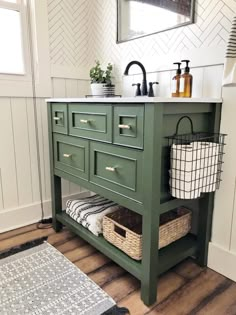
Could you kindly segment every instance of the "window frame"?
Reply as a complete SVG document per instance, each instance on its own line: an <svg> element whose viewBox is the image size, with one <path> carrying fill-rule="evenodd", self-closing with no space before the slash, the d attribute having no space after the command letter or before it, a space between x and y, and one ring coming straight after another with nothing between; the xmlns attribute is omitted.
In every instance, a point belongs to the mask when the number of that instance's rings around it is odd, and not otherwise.
<svg viewBox="0 0 236 315"><path fill-rule="evenodd" d="M19 12L20 16L21 30L22 50L23 58L23 65L24 71L23 73L11 72L13 73L5 72L1 72L0 70L0 79L10 79L14 76L19 79L22 80L23 76L27 81L30 77L30 66L29 62L30 58L29 47L29 39L27 35L28 31L26 7L24 1L25 0L16 0L16 3L9 2L1 0L0 1L0 8Z"/></svg>
<svg viewBox="0 0 236 315"><path fill-rule="evenodd" d="M32 88L33 84L32 80L33 78L37 97L51 97L51 91L50 63L49 52L48 27L48 21L47 0L18 0L14 3L0 0L0 7L19 11L21 14L22 38L23 59L24 65L24 73L0 73L0 97L33 97L33 90ZM31 56L33 56L33 63L31 60Z"/></svg>

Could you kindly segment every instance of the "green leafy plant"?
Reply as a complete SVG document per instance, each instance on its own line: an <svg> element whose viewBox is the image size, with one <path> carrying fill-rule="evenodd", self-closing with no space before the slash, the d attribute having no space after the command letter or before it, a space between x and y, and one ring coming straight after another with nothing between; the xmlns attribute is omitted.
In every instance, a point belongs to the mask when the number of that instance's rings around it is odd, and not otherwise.
<svg viewBox="0 0 236 315"><path fill-rule="evenodd" d="M112 63L108 63L106 70L103 70L99 61L97 59L95 62L95 66L90 69L90 73L91 83L102 83L106 84L111 85L111 77L113 66L110 64Z"/></svg>

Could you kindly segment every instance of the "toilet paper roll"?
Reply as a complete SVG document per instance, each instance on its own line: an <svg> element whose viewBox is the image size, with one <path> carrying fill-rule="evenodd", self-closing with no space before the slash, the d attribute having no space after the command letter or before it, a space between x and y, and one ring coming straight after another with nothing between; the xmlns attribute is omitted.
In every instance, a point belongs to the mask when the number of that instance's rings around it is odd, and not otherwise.
<svg viewBox="0 0 236 315"><path fill-rule="evenodd" d="M192 172L188 172L172 170L170 171L169 172L170 176L169 185L170 183L171 192L172 196L182 199L194 199L200 197L201 192L200 185L201 182L199 178L200 172L198 171Z"/></svg>

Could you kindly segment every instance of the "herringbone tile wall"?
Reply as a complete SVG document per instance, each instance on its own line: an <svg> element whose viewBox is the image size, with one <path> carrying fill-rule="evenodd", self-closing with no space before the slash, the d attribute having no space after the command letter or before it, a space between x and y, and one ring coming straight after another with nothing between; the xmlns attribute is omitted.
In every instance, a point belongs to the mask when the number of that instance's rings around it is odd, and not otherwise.
<svg viewBox="0 0 236 315"><path fill-rule="evenodd" d="M93 0L95 9L93 11L94 14L93 21L98 21L95 34L94 35L93 43L99 47L99 55L102 56L102 60L108 61L110 60L119 65L121 61L124 63L136 59L145 61L166 54L173 54L177 52L183 52L192 49L207 47L213 47L226 44L231 25L231 21L236 12L236 0L196 0L195 24L171 30L124 43L116 44L116 0L103 0L95 1ZM94 54L93 59L97 57L97 50L93 49Z"/></svg>
<svg viewBox="0 0 236 315"><path fill-rule="evenodd" d="M196 11L195 24L185 27L179 28L143 38L120 44L116 44L116 0L48 0L49 22L50 50L52 64L77 67L84 66L90 66L96 58L105 62L110 61L119 66L121 60L125 62L133 59L146 60L166 54L186 51L193 48L212 47L226 43L231 24L232 17L236 14L236 0L196 0Z"/></svg>
<svg viewBox="0 0 236 315"><path fill-rule="evenodd" d="M48 13L49 29L50 51L51 63L58 65L78 68L87 65L89 60L88 56L89 22L88 18L91 1L83 0L48 0Z"/></svg>

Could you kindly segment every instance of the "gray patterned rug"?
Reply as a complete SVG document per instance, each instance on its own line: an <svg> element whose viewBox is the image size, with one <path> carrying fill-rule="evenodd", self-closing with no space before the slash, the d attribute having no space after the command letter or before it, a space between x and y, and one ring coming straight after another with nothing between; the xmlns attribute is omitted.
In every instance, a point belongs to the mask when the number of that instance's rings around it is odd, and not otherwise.
<svg viewBox="0 0 236 315"><path fill-rule="evenodd" d="M41 244L14 254L14 250L10 256L0 259L0 315L21 315L25 314L44 315L57 315L62 314L85 315L114 314L119 314L115 306L114 300L109 296L56 249L48 243L45 242Z"/></svg>

